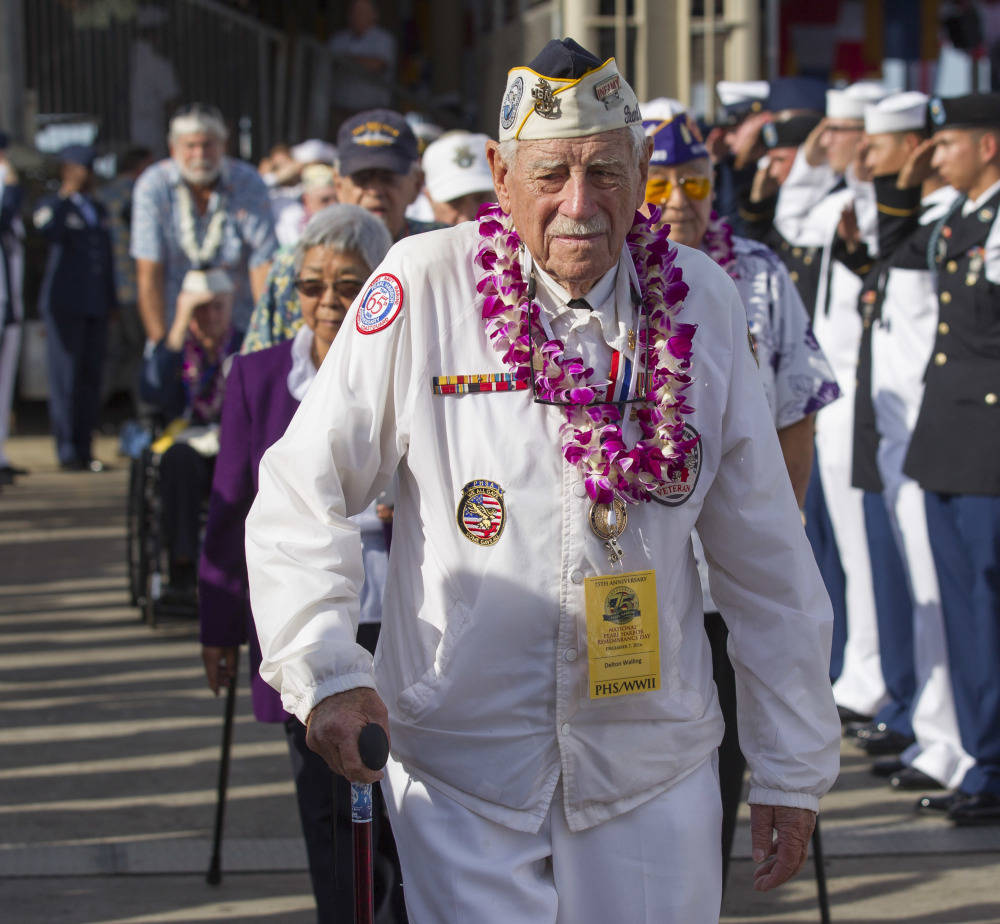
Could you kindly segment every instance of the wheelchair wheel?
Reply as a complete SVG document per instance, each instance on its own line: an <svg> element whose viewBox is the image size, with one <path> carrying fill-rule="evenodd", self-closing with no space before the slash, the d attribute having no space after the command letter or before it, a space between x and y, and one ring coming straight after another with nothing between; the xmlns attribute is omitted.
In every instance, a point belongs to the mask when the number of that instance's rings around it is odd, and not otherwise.
<svg viewBox="0 0 1000 924"><path fill-rule="evenodd" d="M147 577L149 568L148 557L148 512L145 494L145 472L146 462L143 456L132 460L130 471L126 516L126 549L129 590L131 605L137 607L143 606L146 593Z"/></svg>

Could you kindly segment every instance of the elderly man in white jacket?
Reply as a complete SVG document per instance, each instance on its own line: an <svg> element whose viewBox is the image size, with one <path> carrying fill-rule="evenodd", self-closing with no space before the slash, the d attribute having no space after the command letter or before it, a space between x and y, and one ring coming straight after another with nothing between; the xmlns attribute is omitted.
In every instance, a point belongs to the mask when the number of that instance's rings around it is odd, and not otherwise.
<svg viewBox="0 0 1000 924"><path fill-rule="evenodd" d="M308 739L336 771L361 782L381 778L360 761L356 741L361 727L375 721L390 732L392 748L383 783L401 858L409 916L413 922L717 922L721 900L720 811L715 755L722 731L690 535L697 525L713 570L712 593L731 630L730 648L739 684L741 737L750 767L756 888L776 887L802 868L819 801L837 773L839 724L827 681L831 610L803 530L748 339L746 315L731 279L704 254L672 244L640 214L649 155L636 96L615 67L567 40L549 43L532 65L511 70L500 113L500 141L488 144L499 203L474 222L400 242L375 272L288 431L262 461L259 495L247 524L248 566L267 680L281 689L285 706L309 724ZM353 641L362 573L358 535L346 517L368 505L395 478L395 526L380 645L374 661Z"/></svg>

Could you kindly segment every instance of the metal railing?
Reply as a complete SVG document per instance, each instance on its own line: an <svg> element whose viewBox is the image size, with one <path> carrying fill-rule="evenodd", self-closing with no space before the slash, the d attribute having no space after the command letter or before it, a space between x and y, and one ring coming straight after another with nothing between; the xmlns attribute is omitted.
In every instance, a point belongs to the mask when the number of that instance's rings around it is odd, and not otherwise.
<svg viewBox="0 0 1000 924"><path fill-rule="evenodd" d="M245 156L257 156L288 131L281 91L288 64L288 41L282 33L212 0L141 0L93 0L68 4L65 0L13 0L22 4L25 55L23 84L29 104L27 142L32 143L31 128L73 120L88 120L97 126L99 143L103 149L122 149L132 143L148 144L162 152L169 117L174 106L197 99L212 103L222 110Z"/></svg>

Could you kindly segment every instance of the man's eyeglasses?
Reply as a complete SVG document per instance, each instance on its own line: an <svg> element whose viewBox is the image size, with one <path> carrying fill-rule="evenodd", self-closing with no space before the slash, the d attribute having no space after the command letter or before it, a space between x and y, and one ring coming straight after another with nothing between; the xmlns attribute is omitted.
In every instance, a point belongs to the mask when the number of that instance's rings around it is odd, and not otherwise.
<svg viewBox="0 0 1000 924"><path fill-rule="evenodd" d="M677 182L683 193L691 199L702 200L708 196L711 187L710 180L706 177L690 176L678 178ZM647 202L656 203L663 202L670 198L674 188L674 181L662 179L650 179L647 181L645 198Z"/></svg>
<svg viewBox="0 0 1000 924"><path fill-rule="evenodd" d="M364 282L355 280L341 280L329 283L318 279L307 279L297 278L294 282L295 289L303 296L307 298L320 298L330 286L338 298L352 302L360 293L364 286Z"/></svg>

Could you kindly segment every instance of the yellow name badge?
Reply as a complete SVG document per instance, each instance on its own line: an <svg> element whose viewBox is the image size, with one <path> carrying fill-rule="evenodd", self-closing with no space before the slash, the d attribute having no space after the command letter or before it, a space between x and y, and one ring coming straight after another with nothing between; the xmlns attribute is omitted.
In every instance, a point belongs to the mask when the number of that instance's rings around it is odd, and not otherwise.
<svg viewBox="0 0 1000 924"><path fill-rule="evenodd" d="M590 698L594 699L657 690L661 685L657 600L654 570L587 578L584 583L588 639L589 680Z"/></svg>

